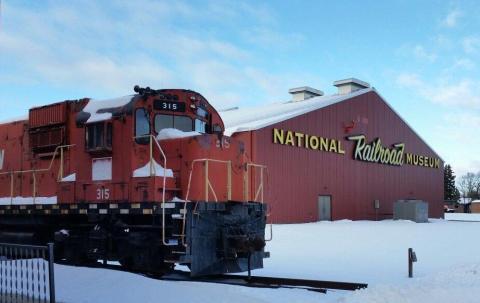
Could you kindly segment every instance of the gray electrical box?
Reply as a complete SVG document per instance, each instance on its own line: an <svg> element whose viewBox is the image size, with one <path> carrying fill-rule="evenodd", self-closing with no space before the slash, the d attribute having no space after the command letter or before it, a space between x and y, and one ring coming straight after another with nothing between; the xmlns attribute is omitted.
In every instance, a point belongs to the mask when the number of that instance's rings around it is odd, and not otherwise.
<svg viewBox="0 0 480 303"><path fill-rule="evenodd" d="M420 200L399 200L394 203L394 209L393 214L395 220L409 220L413 221L417 223L423 223L428 222L428 203Z"/></svg>

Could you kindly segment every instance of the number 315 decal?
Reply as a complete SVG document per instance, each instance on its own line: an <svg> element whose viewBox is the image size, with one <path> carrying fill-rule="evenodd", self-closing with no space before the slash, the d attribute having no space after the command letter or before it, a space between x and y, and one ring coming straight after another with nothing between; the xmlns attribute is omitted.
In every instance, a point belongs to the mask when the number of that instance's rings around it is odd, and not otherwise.
<svg viewBox="0 0 480 303"><path fill-rule="evenodd" d="M97 191L97 200L109 200L110 196L110 189L106 188L98 188Z"/></svg>

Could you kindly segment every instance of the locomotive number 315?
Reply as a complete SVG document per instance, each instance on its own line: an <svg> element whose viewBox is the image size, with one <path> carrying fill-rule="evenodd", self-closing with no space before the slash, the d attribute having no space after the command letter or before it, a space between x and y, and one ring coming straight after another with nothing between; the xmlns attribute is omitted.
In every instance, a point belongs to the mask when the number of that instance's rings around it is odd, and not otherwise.
<svg viewBox="0 0 480 303"><path fill-rule="evenodd" d="M98 188L97 191L97 200L109 200L110 196L110 189L106 188Z"/></svg>

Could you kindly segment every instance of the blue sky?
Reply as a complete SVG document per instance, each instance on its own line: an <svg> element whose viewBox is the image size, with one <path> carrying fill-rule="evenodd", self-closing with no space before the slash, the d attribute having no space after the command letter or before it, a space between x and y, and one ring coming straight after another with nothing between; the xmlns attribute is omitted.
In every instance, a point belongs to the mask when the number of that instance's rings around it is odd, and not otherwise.
<svg viewBox="0 0 480 303"><path fill-rule="evenodd" d="M332 81L353 76L368 82L377 89L422 137L448 162L452 164L457 174L480 170L480 4L476 1L276 1L269 2L249 1L114 1L19 1L1 0L0 41L0 119L23 115L30 106L83 97L106 98L130 94L135 83L156 88L173 87L190 88L200 92L219 108L236 105L243 106L289 99L288 88L307 85L335 94Z"/></svg>

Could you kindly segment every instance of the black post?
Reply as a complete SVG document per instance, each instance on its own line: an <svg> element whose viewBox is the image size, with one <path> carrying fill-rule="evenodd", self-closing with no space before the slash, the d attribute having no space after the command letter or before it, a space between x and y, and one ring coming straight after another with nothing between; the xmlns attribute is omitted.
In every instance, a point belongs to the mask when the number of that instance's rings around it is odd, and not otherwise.
<svg viewBox="0 0 480 303"><path fill-rule="evenodd" d="M249 252L248 255L248 278L247 278L249 282L251 279L251 252Z"/></svg>
<svg viewBox="0 0 480 303"><path fill-rule="evenodd" d="M48 250L49 260L48 258L49 266L49 283L50 299L50 303L54 303L56 302L55 297L55 288L54 269L54 244L52 243L48 243Z"/></svg>
<svg viewBox="0 0 480 303"><path fill-rule="evenodd" d="M411 247L410 249L409 247L408 252L408 274L409 278L412 278L413 276L413 263L418 261L417 260L416 254Z"/></svg>

